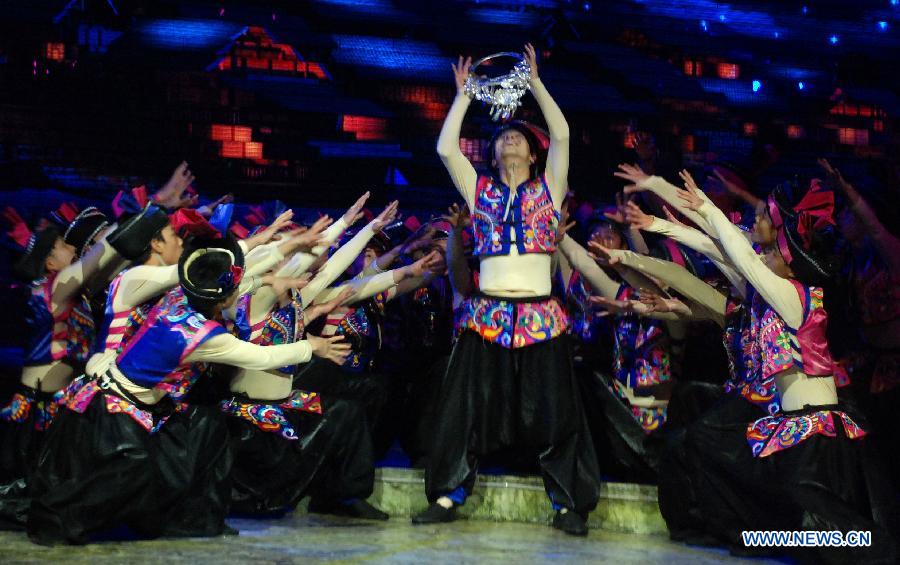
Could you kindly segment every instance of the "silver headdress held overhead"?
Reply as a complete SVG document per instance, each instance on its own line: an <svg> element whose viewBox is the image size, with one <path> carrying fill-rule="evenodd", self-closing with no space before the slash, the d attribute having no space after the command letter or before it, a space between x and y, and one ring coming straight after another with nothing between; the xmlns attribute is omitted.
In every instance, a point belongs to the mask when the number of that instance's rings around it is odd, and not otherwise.
<svg viewBox="0 0 900 565"><path fill-rule="evenodd" d="M531 68L527 61L520 54L511 52L501 52L484 57L473 64L465 84L465 92L469 95L482 102L491 105L490 113L493 120L510 118L521 105L521 99L530 88ZM477 76L475 73L477 68L486 62L500 57L507 57L519 59L509 73L496 77Z"/></svg>

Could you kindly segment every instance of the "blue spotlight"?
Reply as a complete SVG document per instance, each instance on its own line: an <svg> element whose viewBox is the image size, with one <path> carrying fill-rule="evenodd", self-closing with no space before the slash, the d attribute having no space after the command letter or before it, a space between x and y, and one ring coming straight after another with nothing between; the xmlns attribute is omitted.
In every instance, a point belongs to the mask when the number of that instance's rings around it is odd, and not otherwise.
<svg viewBox="0 0 900 565"><path fill-rule="evenodd" d="M888 22L886 21L879 21L877 24L879 29L882 31L886 31L888 27Z"/></svg>
<svg viewBox="0 0 900 565"><path fill-rule="evenodd" d="M801 10L802 14L806 15L808 12L808 7L804 5Z"/></svg>
<svg viewBox="0 0 900 565"><path fill-rule="evenodd" d="M722 22L724 22L726 21L726 17L725 14L720 14L719 16L719 20Z"/></svg>
<svg viewBox="0 0 900 565"><path fill-rule="evenodd" d="M583 9L586 11L588 11L590 10L592 6L591 3L587 2L586 1L583 5Z"/></svg>
<svg viewBox="0 0 900 565"><path fill-rule="evenodd" d="M761 81L757 80L753 80L752 83L752 91L754 92L758 92L762 87L762 85Z"/></svg>
<svg viewBox="0 0 900 565"><path fill-rule="evenodd" d="M897 6L900 5L900 0L890 0L890 4L893 6Z"/></svg>
<svg viewBox="0 0 900 565"><path fill-rule="evenodd" d="M805 86L804 82L800 81L797 84L797 88L802 91L803 89L804 91Z"/></svg>
<svg viewBox="0 0 900 565"><path fill-rule="evenodd" d="M776 31L773 34L774 38L780 38L780 32Z"/></svg>
<svg viewBox="0 0 900 565"><path fill-rule="evenodd" d="M708 24L706 20L701 20L700 22L700 26L704 32L707 31L708 31Z"/></svg>
<svg viewBox="0 0 900 565"><path fill-rule="evenodd" d="M830 35L829 42L833 45L834 45L838 44L839 40L839 37L836 35L832 35L831 37Z"/></svg>

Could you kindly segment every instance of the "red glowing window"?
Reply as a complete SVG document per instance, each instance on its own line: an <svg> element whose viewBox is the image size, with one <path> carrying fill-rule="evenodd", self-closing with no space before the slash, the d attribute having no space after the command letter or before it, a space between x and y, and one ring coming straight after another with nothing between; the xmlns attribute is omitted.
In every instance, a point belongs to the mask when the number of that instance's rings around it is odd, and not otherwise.
<svg viewBox="0 0 900 565"><path fill-rule="evenodd" d="M871 117L873 114L873 108L869 106L860 106L859 109L859 116L864 117Z"/></svg>
<svg viewBox="0 0 900 565"><path fill-rule="evenodd" d="M881 120L874 120L873 123L873 127L874 131L879 132L883 132L884 130L884 122Z"/></svg>
<svg viewBox="0 0 900 565"><path fill-rule="evenodd" d="M48 60L59 61L64 60L65 56L65 43L58 43L50 42L45 45L45 56Z"/></svg>
<svg viewBox="0 0 900 565"><path fill-rule="evenodd" d="M731 63L719 63L717 66L717 73L719 78L726 79L735 79L739 78L739 65Z"/></svg>
<svg viewBox="0 0 900 565"><path fill-rule="evenodd" d="M839 142L846 145L863 146L867 146L869 143L869 132L867 129L847 128L839 128L838 132Z"/></svg>
<svg viewBox="0 0 900 565"><path fill-rule="evenodd" d="M244 158L244 142L228 141L223 141L220 151L220 156L228 158Z"/></svg>
<svg viewBox="0 0 900 565"><path fill-rule="evenodd" d="M365 116L345 115L342 121L342 131L354 134L355 138L362 141L371 140L381 140L387 138L387 120L382 118L369 117Z"/></svg>
<svg viewBox="0 0 900 565"><path fill-rule="evenodd" d="M788 125L786 129L786 135L791 139L801 139L804 135L804 130L802 126L796 125Z"/></svg>
<svg viewBox="0 0 900 565"><path fill-rule="evenodd" d="M685 74L691 76L702 76L703 72L703 66L701 61L685 60L683 68Z"/></svg>
<svg viewBox="0 0 900 565"><path fill-rule="evenodd" d="M244 126L233 126L233 140L236 141L248 142L252 140L252 128Z"/></svg>
<svg viewBox="0 0 900 565"><path fill-rule="evenodd" d="M751 122L747 122L743 124L743 129L744 135L749 136L755 136L758 132L758 128L757 124Z"/></svg>
<svg viewBox="0 0 900 565"><path fill-rule="evenodd" d="M248 142L243 143L244 149L244 157L247 158L262 159L263 155L263 144L260 142L252 142L248 141Z"/></svg>

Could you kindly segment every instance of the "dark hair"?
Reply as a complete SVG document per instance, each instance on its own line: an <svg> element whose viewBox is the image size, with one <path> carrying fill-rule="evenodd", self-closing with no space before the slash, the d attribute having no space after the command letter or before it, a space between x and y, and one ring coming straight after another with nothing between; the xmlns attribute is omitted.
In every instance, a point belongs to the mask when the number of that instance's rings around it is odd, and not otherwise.
<svg viewBox="0 0 900 565"><path fill-rule="evenodd" d="M536 135L527 127L517 122L511 122L502 125L497 128L492 135L485 149L485 153L484 158L489 170L494 175L499 176L500 172L498 167L493 164L495 156L495 145L504 132L512 129L520 133L524 136L529 147L529 152L536 157L535 163L530 166L529 174L529 178L535 178L544 173L546 162L546 151L544 151Z"/></svg>
<svg viewBox="0 0 900 565"><path fill-rule="evenodd" d="M150 257L152 253L152 247L148 247L146 251L139 257L132 262L136 265L141 265L145 263ZM156 241L160 242L165 243L165 239L163 233L165 226L151 236L150 240L151 242Z"/></svg>
<svg viewBox="0 0 900 565"><path fill-rule="evenodd" d="M179 276L181 285L189 304L196 310L208 318L212 316L216 307L225 302L237 291L239 285L230 279L226 280L231 271L232 266L244 268L244 254L233 235L229 234L224 238L195 237L187 242L179 262ZM189 259L198 251L204 249L208 251L187 264ZM228 253L215 251L217 250L230 252L234 259L233 263ZM219 294L209 289L222 289Z"/></svg>
<svg viewBox="0 0 900 565"><path fill-rule="evenodd" d="M793 259L789 265L794 274L796 280L807 286L820 286L825 287L831 285L836 279L841 267L839 257L836 252L837 242L833 229L813 230L809 238L809 247L801 246L799 235L794 227L785 225L787 243L791 250Z"/></svg>

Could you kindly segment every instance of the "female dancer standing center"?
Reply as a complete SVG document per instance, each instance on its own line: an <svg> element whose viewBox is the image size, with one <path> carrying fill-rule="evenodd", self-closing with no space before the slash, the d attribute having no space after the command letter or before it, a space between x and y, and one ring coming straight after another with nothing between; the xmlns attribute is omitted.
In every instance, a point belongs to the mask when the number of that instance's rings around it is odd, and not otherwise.
<svg viewBox="0 0 900 565"><path fill-rule="evenodd" d="M476 255L480 262L479 293L468 300L461 323L464 330L456 344L443 382L435 437L426 472L426 490L431 506L412 520L416 524L454 521L456 506L463 504L474 483L478 456L508 448L527 448L537 453L546 490L557 513L552 525L572 535L587 535L586 516L598 502L598 466L577 393L567 335L568 317L562 305L551 297L551 262L560 211L567 185L569 129L564 117L538 77L535 49L526 44L525 57L531 68L531 88L548 125L550 136L546 172L540 164L540 147L530 127L520 122L503 125L495 133L489 145L490 172L479 175L459 149L461 123L470 102L464 88L471 64L470 58L453 66L458 92L439 137L438 152L455 185L473 213Z"/></svg>

